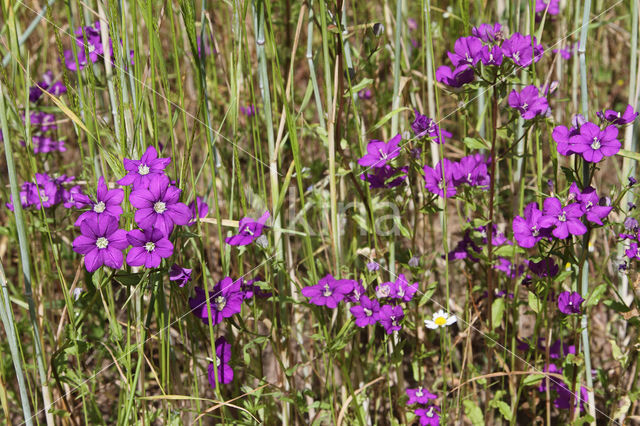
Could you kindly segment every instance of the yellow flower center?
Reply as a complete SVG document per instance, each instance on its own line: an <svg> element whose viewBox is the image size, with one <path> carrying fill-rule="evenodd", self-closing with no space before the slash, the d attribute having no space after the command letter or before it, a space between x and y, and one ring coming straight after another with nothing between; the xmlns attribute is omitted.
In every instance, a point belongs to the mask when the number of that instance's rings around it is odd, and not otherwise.
<svg viewBox="0 0 640 426"><path fill-rule="evenodd" d="M436 325L441 326L445 325L446 323L446 318L441 316L439 317L437 317L434 321Z"/></svg>

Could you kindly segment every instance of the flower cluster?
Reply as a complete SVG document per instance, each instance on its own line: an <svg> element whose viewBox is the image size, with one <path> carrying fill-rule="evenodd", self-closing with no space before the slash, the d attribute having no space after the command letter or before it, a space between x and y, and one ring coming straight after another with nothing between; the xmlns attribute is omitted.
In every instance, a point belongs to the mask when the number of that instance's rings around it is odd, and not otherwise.
<svg viewBox="0 0 640 426"><path fill-rule="evenodd" d="M638 115L629 104L624 113L608 110L597 114L600 120L600 125L588 121L578 114L574 119L571 128L561 125L554 128L552 136L557 145L557 149L560 154L567 156L579 153L587 162L594 163L600 162L605 157L609 157L618 153L621 147L621 142L617 139L620 127L632 123Z"/></svg>
<svg viewBox="0 0 640 426"><path fill-rule="evenodd" d="M408 167L395 167L387 163L399 156L401 149L399 145L402 140L402 136L398 134L387 142L376 140L371 140L367 146L367 153L357 161L359 165L368 168L359 178L369 183L371 189L380 188L392 188L401 185L407 177ZM371 171L371 173L366 172Z"/></svg>
<svg viewBox="0 0 640 426"><path fill-rule="evenodd" d="M120 216L123 212L124 191L119 188L109 189L103 177L99 179L95 198L87 202L89 209L80 215L75 224L80 227L81 235L76 238L73 245L74 251L85 255L85 266L89 272L93 272L103 265L116 269L121 268L123 263L123 251L130 246L126 259L128 265L155 268L159 266L163 258L168 258L173 254L174 248L170 238L175 225L188 225L194 218L189 207L179 201L181 190L170 184L170 180L163 171L170 162L170 158L159 158L156 150L151 145L139 160L124 159L124 165L128 174L117 182L123 185L131 185L133 189L130 194L128 201L135 209L135 221L139 228L128 232L118 228Z"/></svg>
<svg viewBox="0 0 640 426"><path fill-rule="evenodd" d="M407 405L419 404L421 406L414 409L414 414L418 417L420 425L429 425L438 426L440 423L440 414L439 416L440 409L438 406L430 404L430 400L437 400L437 395L430 392L424 387L421 386L417 388L409 388L405 390L408 397Z"/></svg>
<svg viewBox="0 0 640 426"><path fill-rule="evenodd" d="M551 238L565 239L572 235L582 235L587 232L587 228L582 219L584 217L587 222L598 225L603 225L602 219L606 218L611 211L613 207L605 205L606 199L598 197L595 188L588 187L581 191L575 182L571 185L569 196L564 206L557 197L549 197L544 200L542 212L538 207L537 203L533 202L527 205L524 210L524 217L516 216L513 220L513 229L514 237L521 247L531 248L544 238L553 239Z"/></svg>
<svg viewBox="0 0 640 426"><path fill-rule="evenodd" d="M51 208L61 204L66 208L81 208L89 204L90 200L83 192L79 185L74 185L68 188L65 185L73 184L74 177L68 177L65 175L55 178L43 173L36 173L35 178L35 182L24 182L19 193L20 201L23 208L34 207L38 209L47 208ZM13 212L13 199L5 205Z"/></svg>
<svg viewBox="0 0 640 426"><path fill-rule="evenodd" d="M310 299L310 303L320 306L325 306L331 309L337 308L339 303L344 300L354 304L349 309L355 320L355 324L359 327L364 327L378 323L383 326L388 334L402 329L401 322L404 317L404 310L400 304L411 301L418 289L418 282L410 284L402 273L395 281L380 283L375 290L375 298L370 298L361 282L345 279L337 279L329 274L319 280L318 284L309 286L302 289L302 295Z"/></svg>
<svg viewBox="0 0 640 426"><path fill-rule="evenodd" d="M508 98L508 103L510 107L519 111L523 119L530 120L538 116L542 116L550 114L550 111L546 97L539 96L539 91L537 87L533 85L529 85L519 92L514 89L510 94Z"/></svg>
<svg viewBox="0 0 640 426"><path fill-rule="evenodd" d="M452 161L446 158L441 161L433 168L427 165L423 167L425 182L425 188L430 192L441 197L451 197L456 195L460 186L465 184L474 187L478 187L485 189L489 185L490 177L488 173L488 161L483 154L477 153L464 157L458 162Z"/></svg>
<svg viewBox="0 0 640 426"><path fill-rule="evenodd" d="M72 49L66 50L64 52L65 65L69 70L74 71L82 70L87 67L90 63L95 63L104 59L105 53L105 47L103 44L101 34L101 25L99 21L96 21L93 26L86 26L75 29L75 39L77 55L75 57ZM113 51L113 43L110 37L108 39L108 47L112 63L115 63ZM133 51L129 51L130 62L133 64Z"/></svg>
<svg viewBox="0 0 640 426"><path fill-rule="evenodd" d="M474 81L477 76L483 76L480 64L486 67L497 67L501 69L505 67L527 67L533 62L538 62L544 53L542 46L538 44L535 36L525 36L516 32L508 38L504 36L501 24L483 24L472 29L472 36L461 37L454 42L454 52L448 52L448 56L454 68L442 64L436 71L436 80L450 87L457 88Z"/></svg>

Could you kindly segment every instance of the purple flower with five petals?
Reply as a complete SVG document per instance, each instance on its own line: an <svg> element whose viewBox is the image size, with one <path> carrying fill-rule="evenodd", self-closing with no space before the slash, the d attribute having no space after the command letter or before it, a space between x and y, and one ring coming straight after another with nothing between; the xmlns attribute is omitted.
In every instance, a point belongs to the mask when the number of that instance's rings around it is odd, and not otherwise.
<svg viewBox="0 0 640 426"><path fill-rule="evenodd" d="M123 263L123 255L122 251L129 246L126 236L126 231L118 228L118 221L115 217L108 215L100 215L83 220L80 226L81 235L77 237L73 242L73 250L78 253L85 255L84 263L87 271L93 272L103 265L115 269L121 268Z"/></svg>
<svg viewBox="0 0 640 426"><path fill-rule="evenodd" d="M524 207L524 217L516 216L513 220L512 224L514 237L520 246L526 248L530 248L543 238L543 230L544 226L541 223L542 213L538 208L537 203L533 202Z"/></svg>
<svg viewBox="0 0 640 426"><path fill-rule="evenodd" d="M242 246L250 244L263 234L262 232L266 222L270 216L269 212L267 211L256 221L249 217L245 217L239 221L239 233L225 239L226 243L233 246Z"/></svg>
<svg viewBox="0 0 640 426"><path fill-rule="evenodd" d="M382 167L390 160L398 156L400 152L401 148L398 146L402 139L402 135L398 134L387 142L376 140L371 140L367 146L367 154L358 160L358 164L365 167Z"/></svg>
<svg viewBox="0 0 640 426"><path fill-rule="evenodd" d="M191 215L187 206L179 201L181 190L169 184L169 178L164 175L158 175L151 182L148 189L139 189L132 191L129 200L132 206L138 209L135 213L135 220L140 228L145 229L155 227L159 229L164 235L169 236L173 230L174 224L183 225L187 225L190 220Z"/></svg>
<svg viewBox="0 0 640 426"><path fill-rule="evenodd" d="M607 110L603 112L597 112L597 116L603 121L607 121L611 124L620 126L628 124L634 121L638 117L638 112L635 112L632 105L628 105L623 113L617 112L613 110Z"/></svg>
<svg viewBox="0 0 640 426"><path fill-rule="evenodd" d="M602 220L603 218L607 217L613 208L612 206L605 206L599 205L600 200L594 188L590 186L581 191L580 191L575 182L570 186L570 192L579 201L588 221L599 225L603 225Z"/></svg>
<svg viewBox="0 0 640 426"><path fill-rule="evenodd" d="M229 277L225 277L221 281L217 283L209 293L209 302L211 309L211 313L212 325L216 325L224 319L241 312L241 306L244 299L244 295L241 289L241 279L234 281ZM189 298L189 304L193 313L201 319L203 323L208 324L209 313L207 309L206 293L201 287L194 287L195 293L194 297Z"/></svg>
<svg viewBox="0 0 640 426"><path fill-rule="evenodd" d="M557 151L562 155L567 156L575 154L577 151L573 151L573 145L571 141L572 137L580 134L579 128L573 127L570 129L563 125L555 127L552 133L552 137L557 144Z"/></svg>
<svg viewBox="0 0 640 426"><path fill-rule="evenodd" d="M461 37L456 40L454 46L454 52L447 52L448 56L454 67L458 67L461 65L468 65L475 66L480 59L482 47L482 42L477 38L473 36L469 36L467 37Z"/></svg>
<svg viewBox="0 0 640 426"><path fill-rule="evenodd" d="M391 334L395 331L398 331L402 329L400 323L404 317L404 312L401 306L383 305L378 314L378 320L383 327L384 327L387 334Z"/></svg>
<svg viewBox="0 0 640 426"><path fill-rule="evenodd" d="M546 98L539 96L539 91L537 87L533 85L529 85L520 92L513 90L508 97L508 102L510 107L518 110L521 114L523 119L528 120L532 119L538 115L544 115L548 109L548 103Z"/></svg>
<svg viewBox="0 0 640 426"><path fill-rule="evenodd" d="M157 228L148 228L143 231L139 230L132 230L127 235L127 240L132 246L127 255L127 263L131 266L144 266L148 268L154 268L160 265L162 258L170 257L173 253L174 246L165 235Z"/></svg>
<svg viewBox="0 0 640 426"><path fill-rule="evenodd" d="M378 317L378 313L380 309L379 302L376 300L372 300L363 294L360 298L360 305L351 306L350 310L351 314L355 317L355 324L359 327L365 327L368 325L375 324Z"/></svg>
<svg viewBox="0 0 640 426"><path fill-rule="evenodd" d="M406 393L409 398L406 405L421 404L428 404L430 400L435 400L438 396L430 392L426 389L421 386L415 389L406 389Z"/></svg>
<svg viewBox="0 0 640 426"><path fill-rule="evenodd" d="M164 175L164 170L171 161L171 158L158 158L158 154L154 146L149 146L140 159L141 160L124 159L124 166L128 174L119 180L118 183L125 186L132 185L134 190L141 189L145 189L149 187L151 182L159 176Z"/></svg>
<svg viewBox="0 0 640 426"><path fill-rule="evenodd" d="M509 39L505 40L501 46L504 55L512 60L517 66L526 67L530 65L533 60L538 63L544 52L542 46L537 43L536 37L525 36L517 32L516 31Z"/></svg>
<svg viewBox="0 0 640 426"><path fill-rule="evenodd" d="M444 159L444 163L441 161L437 164L435 168L425 165L424 168L425 187L428 191L441 197L445 197L445 180L446 182L446 198L451 197L456 195L455 177L454 175L456 164L445 158ZM443 178L443 163L444 165L444 181Z"/></svg>
<svg viewBox="0 0 640 426"><path fill-rule="evenodd" d="M482 41L486 43L493 43L501 41L503 37L502 28L501 24L497 23L491 24L484 23L476 27L472 27L472 35L478 38Z"/></svg>
<svg viewBox="0 0 640 426"><path fill-rule="evenodd" d="M571 292L565 291L560 294L558 298L558 307L561 312L567 315L580 313L580 305L584 300L579 293L575 292Z"/></svg>
<svg viewBox="0 0 640 426"><path fill-rule="evenodd" d="M618 153L621 147L621 143L617 138L618 134L618 130L616 126L611 125L602 130L596 125L590 122L581 125L579 134L570 138L571 150L576 153L580 153L586 161L596 163L600 161L605 157L612 156Z"/></svg>
<svg viewBox="0 0 640 426"><path fill-rule="evenodd" d="M75 224L77 226L85 220L90 218L94 219L100 216L107 215L119 219L119 218L123 211L121 204L124 198L124 191L119 188L109 190L105 182L104 177L100 177L98 182L96 194L96 201L91 203L91 209L81 214L76 221Z"/></svg>
<svg viewBox="0 0 640 426"><path fill-rule="evenodd" d="M308 302L319 306L326 306L331 309L335 309L340 301L342 301L353 289L354 280L337 280L331 275L329 274L319 280L318 284L306 287L301 290L303 296L311 299Z"/></svg>
<svg viewBox="0 0 640 426"><path fill-rule="evenodd" d="M583 215L583 211L579 203L573 203L563 207L559 199L554 197L550 197L544 200L543 211L544 215L539 222L542 227L549 227L553 226L552 234L557 238L564 239L570 235L582 235L586 233L587 229L580 219Z"/></svg>
<svg viewBox="0 0 640 426"><path fill-rule="evenodd" d="M486 66L492 65L495 66L500 66L503 61L503 54L502 49L498 46L491 46L487 45L482 48L480 58L481 56L481 62Z"/></svg>
<svg viewBox="0 0 640 426"><path fill-rule="evenodd" d="M440 66L436 71L436 80L446 85L454 88L458 88L474 80L475 76L473 68L469 64L464 64L453 69L445 65Z"/></svg>

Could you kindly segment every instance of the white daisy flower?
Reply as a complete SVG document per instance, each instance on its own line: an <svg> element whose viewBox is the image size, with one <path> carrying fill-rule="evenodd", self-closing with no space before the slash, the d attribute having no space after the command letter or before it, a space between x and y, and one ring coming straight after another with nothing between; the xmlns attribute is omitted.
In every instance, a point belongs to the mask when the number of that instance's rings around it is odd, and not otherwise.
<svg viewBox="0 0 640 426"><path fill-rule="evenodd" d="M442 327L449 326L456 323L457 319L455 315L451 315L447 313L441 309L432 315L432 320L428 319L424 321L426 327L430 329L436 329Z"/></svg>

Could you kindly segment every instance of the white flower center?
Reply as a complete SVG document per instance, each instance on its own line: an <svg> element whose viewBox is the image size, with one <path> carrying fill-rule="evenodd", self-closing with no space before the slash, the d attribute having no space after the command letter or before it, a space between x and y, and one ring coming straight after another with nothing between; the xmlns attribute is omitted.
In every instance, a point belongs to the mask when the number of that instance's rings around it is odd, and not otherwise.
<svg viewBox="0 0 640 426"><path fill-rule="evenodd" d="M150 170L148 166L147 165L143 163L138 166L138 173L142 176L149 174Z"/></svg>
<svg viewBox="0 0 640 426"><path fill-rule="evenodd" d="M373 313L370 309L364 308L363 310L366 316L368 317L372 316L372 312Z"/></svg>
<svg viewBox="0 0 640 426"><path fill-rule="evenodd" d="M155 250L156 246L155 243L150 241L145 244L144 247L147 252L151 252Z"/></svg>
<svg viewBox="0 0 640 426"><path fill-rule="evenodd" d="M566 222L567 218L566 220L566 212L563 211L561 215L558 216L558 221L562 222Z"/></svg>
<svg viewBox="0 0 640 426"><path fill-rule="evenodd" d="M325 283L323 295L325 297L330 297L332 295L332 291L327 283L326 285Z"/></svg>
<svg viewBox="0 0 640 426"><path fill-rule="evenodd" d="M522 109L526 111L528 107L528 105L526 102L522 104Z"/></svg>
<svg viewBox="0 0 640 426"><path fill-rule="evenodd" d="M431 407L430 408L425 415L430 418L432 418L434 414L433 413L433 406Z"/></svg>
<svg viewBox="0 0 640 426"><path fill-rule="evenodd" d="M383 159L387 159L387 153L383 152L383 150L381 149L379 149L379 153L381 158Z"/></svg>
<svg viewBox="0 0 640 426"><path fill-rule="evenodd" d="M419 386L418 390L415 395L418 397L422 397L423 395L422 389L424 388L420 387Z"/></svg>
<svg viewBox="0 0 640 426"><path fill-rule="evenodd" d="M387 285L385 285L380 287L377 293L377 296L380 298L384 297L388 297L390 293L390 287Z"/></svg>
<svg viewBox="0 0 640 426"><path fill-rule="evenodd" d="M221 363L221 361L219 357L216 357L216 366L219 367L220 367Z"/></svg>
<svg viewBox="0 0 640 426"><path fill-rule="evenodd" d="M596 150L600 148L601 146L600 140L596 137L594 137L593 140L592 144L589 146L594 150Z"/></svg>
<svg viewBox="0 0 640 426"><path fill-rule="evenodd" d="M467 62L471 63L472 62L472 58L470 56L468 52L465 53L465 58Z"/></svg>
<svg viewBox="0 0 640 426"><path fill-rule="evenodd" d="M226 298L222 296L218 296L215 300L216 308L218 311L222 311L226 305Z"/></svg>
<svg viewBox="0 0 640 426"><path fill-rule="evenodd" d="M89 44L87 48L89 53L93 53L95 50L96 49L94 45L93 44Z"/></svg>
<svg viewBox="0 0 640 426"><path fill-rule="evenodd" d="M96 246L100 249L106 249L109 243L108 239L104 237L99 237L96 241Z"/></svg>
<svg viewBox="0 0 640 426"><path fill-rule="evenodd" d="M159 201L155 203L153 208L156 213L161 214L165 212L167 210L165 202Z"/></svg>
<svg viewBox="0 0 640 426"><path fill-rule="evenodd" d="M521 52L517 51L513 53L513 58L515 61L519 61L520 57L520 53Z"/></svg>
<svg viewBox="0 0 640 426"><path fill-rule="evenodd" d="M537 237L539 235L539 231L537 225L535 225L531 228L532 236Z"/></svg>
<svg viewBox="0 0 640 426"><path fill-rule="evenodd" d="M590 201L588 201L585 206L586 211L587 210L590 210L593 205L594 204Z"/></svg>
<svg viewBox="0 0 640 426"><path fill-rule="evenodd" d="M97 213L101 213L105 211L106 207L105 203L102 201L100 201L94 205L93 210L93 211Z"/></svg>

